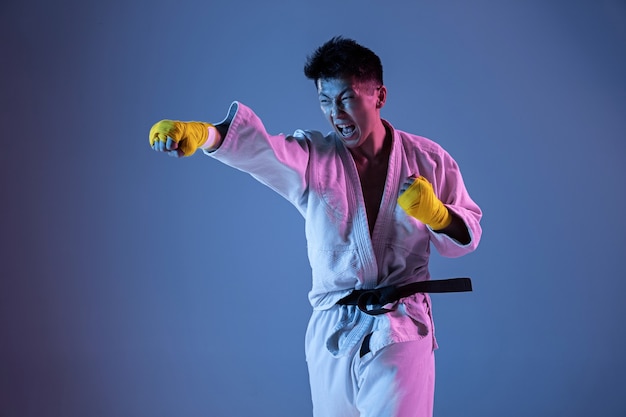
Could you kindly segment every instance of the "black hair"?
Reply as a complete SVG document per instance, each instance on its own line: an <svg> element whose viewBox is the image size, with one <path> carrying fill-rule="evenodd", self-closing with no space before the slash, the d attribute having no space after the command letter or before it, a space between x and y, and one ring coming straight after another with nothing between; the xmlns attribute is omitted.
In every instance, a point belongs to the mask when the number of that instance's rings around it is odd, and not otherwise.
<svg viewBox="0 0 626 417"><path fill-rule="evenodd" d="M383 84L383 72L381 60L374 52L351 39L345 38L341 36L336 36L331 39L315 50L315 52L307 57L307 61L304 67L304 75L316 83L318 79L333 78L354 77L363 81L373 81L381 85Z"/></svg>

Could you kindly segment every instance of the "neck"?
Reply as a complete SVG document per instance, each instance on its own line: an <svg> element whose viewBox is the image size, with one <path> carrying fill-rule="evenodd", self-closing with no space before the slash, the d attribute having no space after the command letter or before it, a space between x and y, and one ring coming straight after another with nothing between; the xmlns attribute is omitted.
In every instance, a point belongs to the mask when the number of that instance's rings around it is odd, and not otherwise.
<svg viewBox="0 0 626 417"><path fill-rule="evenodd" d="M391 137L381 119L368 139L357 148L349 149L354 159L365 160L371 162L384 155L387 153L391 143Z"/></svg>

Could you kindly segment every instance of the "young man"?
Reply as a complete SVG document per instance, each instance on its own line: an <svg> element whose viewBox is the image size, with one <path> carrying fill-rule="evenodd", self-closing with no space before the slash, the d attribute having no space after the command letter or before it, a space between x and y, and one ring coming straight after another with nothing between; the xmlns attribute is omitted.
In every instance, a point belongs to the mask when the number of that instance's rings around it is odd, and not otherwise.
<svg viewBox="0 0 626 417"><path fill-rule="evenodd" d="M150 133L150 142L154 150L177 156L190 156L200 147L209 156L249 173L290 201L305 218L309 260L312 268L313 282L309 297L313 310L306 334L306 352L315 417L424 417L432 415L434 392L434 351L437 347L428 291L468 290L453 283L438 281L444 288L430 288L428 262L431 242L443 256L454 257L473 251L479 243L481 211L469 196L456 163L446 151L428 139L397 130L379 116L387 95L380 59L370 50L349 39L334 37L309 56L304 74L315 82L321 108L334 130L325 135L319 132L298 130L291 136L269 134L251 109L238 102L232 104L224 121L216 124L164 120L154 125ZM386 289L378 293L365 291L379 288Z"/></svg>

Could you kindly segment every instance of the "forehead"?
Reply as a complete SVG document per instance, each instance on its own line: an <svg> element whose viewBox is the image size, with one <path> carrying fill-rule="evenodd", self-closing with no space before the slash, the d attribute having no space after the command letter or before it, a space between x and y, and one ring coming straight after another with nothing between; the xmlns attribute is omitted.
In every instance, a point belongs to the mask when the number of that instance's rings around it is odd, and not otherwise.
<svg viewBox="0 0 626 417"><path fill-rule="evenodd" d="M318 79L316 83L318 92L319 94L323 94L329 96L335 96L345 91L349 90L357 92L364 90L364 86L369 86L372 82L365 82L352 77L340 77L336 78L324 78Z"/></svg>

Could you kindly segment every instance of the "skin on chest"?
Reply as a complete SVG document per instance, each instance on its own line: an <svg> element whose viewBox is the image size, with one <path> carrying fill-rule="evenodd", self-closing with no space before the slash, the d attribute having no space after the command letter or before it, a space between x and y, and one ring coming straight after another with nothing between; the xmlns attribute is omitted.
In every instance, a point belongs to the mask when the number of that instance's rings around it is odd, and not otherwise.
<svg viewBox="0 0 626 417"><path fill-rule="evenodd" d="M386 182L391 150L392 137L390 132L383 127L385 134L382 145L377 152L366 152L367 146L372 142L367 142L361 147L350 149L358 174L368 220L370 235L372 234L379 211Z"/></svg>
<svg viewBox="0 0 626 417"><path fill-rule="evenodd" d="M386 181L388 163L388 159L382 163L366 164L368 163L357 163L357 170L359 175L361 188L366 210L370 232L372 233L379 210Z"/></svg>

